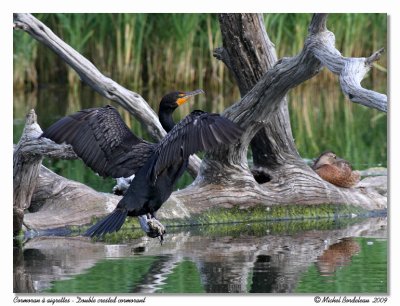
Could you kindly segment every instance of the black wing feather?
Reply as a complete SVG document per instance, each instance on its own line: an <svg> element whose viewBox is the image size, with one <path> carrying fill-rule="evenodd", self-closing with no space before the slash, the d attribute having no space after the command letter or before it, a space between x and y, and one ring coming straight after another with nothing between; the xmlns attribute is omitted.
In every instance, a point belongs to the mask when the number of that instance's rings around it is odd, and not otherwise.
<svg viewBox="0 0 400 306"><path fill-rule="evenodd" d="M155 153L157 155L153 163L149 169L148 175L153 182L156 180L158 175L166 168L173 164L179 156L184 159L188 158L190 155L203 150L208 151L222 144L230 144L236 141L242 135L243 131L239 126L228 119L217 114L195 110L176 125L157 146Z"/></svg>
<svg viewBox="0 0 400 306"><path fill-rule="evenodd" d="M42 136L50 139L60 144L64 142L72 145L75 152L85 163L88 166L103 177L110 176L115 178L120 177L129 177L142 167L154 151L156 146L139 138L133 134L124 122L118 112L114 107L107 105L108 106L97 108L85 109L61 119L45 130Z"/></svg>

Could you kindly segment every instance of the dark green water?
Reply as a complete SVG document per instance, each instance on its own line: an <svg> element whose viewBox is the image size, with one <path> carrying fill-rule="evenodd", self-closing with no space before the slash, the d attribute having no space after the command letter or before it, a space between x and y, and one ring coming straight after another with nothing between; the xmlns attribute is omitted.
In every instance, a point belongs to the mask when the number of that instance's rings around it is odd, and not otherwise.
<svg viewBox="0 0 400 306"><path fill-rule="evenodd" d="M32 291L54 293L248 293L386 293L388 289L387 277L388 273L387 257L386 218L322 220L314 230L285 231L285 228L292 228L293 224L286 222L248 224L249 229L242 234L235 233L236 224L224 225L223 231L218 231L218 227L170 228L162 247L156 239L141 238L121 244L95 243L86 238L78 237L44 237L32 239L26 243L22 252L24 271L32 285Z"/></svg>

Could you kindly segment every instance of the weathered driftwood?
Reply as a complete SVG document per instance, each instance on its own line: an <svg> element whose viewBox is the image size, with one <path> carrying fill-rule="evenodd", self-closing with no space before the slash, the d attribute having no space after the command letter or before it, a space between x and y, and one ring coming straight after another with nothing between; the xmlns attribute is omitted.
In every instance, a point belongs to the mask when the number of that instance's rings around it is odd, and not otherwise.
<svg viewBox="0 0 400 306"><path fill-rule="evenodd" d="M224 14L219 17L225 46L217 51L217 56L226 63L237 79L243 98L222 114L237 123L246 130L241 140L237 145L221 148L207 154L201 165L199 175L191 186L173 194L169 202L179 203L180 207L185 211L197 213L216 206L230 207L236 205L247 207L261 203L266 205L293 204L348 203L368 209L386 209L386 197L367 187L349 189L339 188L321 180L298 155L292 138L285 95L292 88L317 74L324 65L340 76L342 88L352 101L357 102L361 99L365 105L386 111L386 96L362 88L359 83L371 65L372 61L377 60L380 51L366 59L343 58L334 47L334 35L326 29L326 14L317 14L313 16L303 50L297 55L291 58L283 58L275 63L273 47L266 34L261 17L253 14ZM164 135L152 110L143 105L144 101L140 96L128 91L104 76L90 63L55 36L51 31L29 14L15 14L14 19L16 27L21 28L50 47L77 70L83 80L105 96L124 105L146 125L151 125L150 131L156 138ZM259 138L267 137L259 149L260 161L264 155L260 171L267 178L264 184L257 183L249 169L247 161L247 150L250 142L258 132ZM261 65L262 68L256 69L264 55L269 59ZM129 107L125 105L125 100L131 100L133 105Z"/></svg>
<svg viewBox="0 0 400 306"><path fill-rule="evenodd" d="M242 96L248 93L260 79L266 71L276 64L277 60L274 46L266 33L261 15L251 14L220 14L220 22L224 47L215 50L215 56L226 64L237 81ZM311 49L304 54L308 57L315 56L334 73L339 74L344 93L354 101L386 111L387 100L385 95L364 89L360 86L360 82L371 66L372 62L378 59L382 49L375 53L369 59L345 58L334 47L334 35L325 28L326 14L316 14L309 28L310 34L305 48ZM253 155L253 162L258 171L264 171L266 175L265 181L271 178L267 173L283 163L287 163L287 159L299 158L292 136L286 101L282 100L278 104L276 112L271 112L269 120L258 121L261 127L250 143Z"/></svg>
<svg viewBox="0 0 400 306"><path fill-rule="evenodd" d="M99 218L111 212L122 198L113 194L98 192L91 188L81 183L67 179L54 173L45 167L41 166L35 191L31 202L30 213L25 214L24 223L27 229L39 230L60 228L67 226L80 226L88 224L92 222L94 218ZM189 210L172 195L172 199L158 211L158 217L162 219L176 219L190 217Z"/></svg>
<svg viewBox="0 0 400 306"><path fill-rule="evenodd" d="M121 198L112 194L98 192L83 184L65 178L56 174L40 164L44 156L52 158L73 159L77 158L70 145L58 145L48 139L38 137L43 132L37 122L35 113L33 109L28 113L25 127L20 141L14 149L14 235L18 234L24 224L26 229L40 230L45 229L51 229L68 226L81 226L89 223L96 217L101 217L113 210ZM173 201L159 212L159 216L168 219L188 217L190 215L179 201Z"/></svg>
<svg viewBox="0 0 400 306"><path fill-rule="evenodd" d="M56 174L38 163L42 156L47 156L55 158L77 158L69 145L58 145L47 139L36 139L42 132L36 121L36 116L33 110L28 115L23 135L14 152L15 164L14 172L18 174L14 175L14 197L20 200L22 195L29 195L31 199L20 202L14 200L14 204L25 203L14 218L20 218L20 227L23 219L24 224L27 229L39 230L50 229L68 226L80 226L90 223L94 217L101 217L113 210L121 198L111 194L98 192L83 184L65 178ZM252 189L243 189L238 193L226 186L230 192L203 199L201 192L195 191L190 187L174 193L158 212L158 216L161 220L190 218L194 215L203 213L213 207L221 207L230 208L235 205L245 208L261 203L268 205L281 204L288 204L287 199L290 195L290 182L281 181L287 186L286 192L279 197L264 198L264 202L259 202L263 195L262 187L256 190ZM373 173L381 176L364 179L355 189L345 189L336 187L339 192L348 192L342 197L349 196L348 202L357 205L357 197L363 194L371 199L375 197L375 201L370 201L371 206L359 205L367 209L386 208L387 181L385 172ZM318 198L313 202L307 195L308 191L304 190L304 200L297 203L310 204L319 204ZM17 184L18 177L24 177L24 182ZM17 160L27 161L22 166ZM19 173L34 173L34 175L24 175ZM381 205L377 205L378 198L382 200ZM30 213L23 214L27 209ZM255 196L258 191L259 195Z"/></svg>
<svg viewBox="0 0 400 306"><path fill-rule="evenodd" d="M113 210L121 198L112 194L98 192L83 184L65 178L54 173L45 167L41 166L34 195L32 199L32 204L29 210L30 213L25 214L24 225L29 229L39 230L44 229L51 229L63 227L67 224L70 226L87 224L93 221L93 218L102 216Z"/></svg>
<svg viewBox="0 0 400 306"><path fill-rule="evenodd" d="M13 219L14 217L13 227L14 236L18 234L21 229L24 218L24 212L31 207L31 200L35 190L43 156L62 158L69 159L77 157L70 146L66 145L58 145L47 139L38 139L42 132L41 128L37 123L37 118L33 109L27 114L26 123L19 143L15 146L13 156Z"/></svg>
<svg viewBox="0 0 400 306"><path fill-rule="evenodd" d="M58 145L47 139L36 139L42 131L36 121L36 116L33 110L28 114L25 130L21 139L14 152L14 158L29 160L22 167L16 160L14 172L19 173L35 173L35 175L15 175L14 179L24 176L24 182L17 184L18 180L14 181L14 197L20 200L22 195L30 195L31 200L18 201L14 200L15 204L19 203L24 204L20 210L14 209L19 213L13 217L20 220L16 228L16 235L19 231L23 221L26 229L40 230L51 229L68 226L80 226L90 223L94 217L100 217L106 215L114 209L121 197L112 194L98 192L83 184L65 178L54 173L39 163L43 155L54 158L77 158L69 145ZM241 194L236 195L233 191L229 194L203 199L201 193L195 192L191 194L191 187L174 193L158 212L158 216L161 220L190 218L194 215L202 213L213 207L223 207L230 208L235 205L246 208L261 203L259 198L254 196L255 190L241 190ZM375 196L383 199L387 196L386 173L381 171L371 175L380 175L364 179L353 192L355 196L361 192L371 197ZM275 203L287 204L284 193L283 197L270 198L265 200L267 205ZM387 201L382 201L382 206L376 206L375 202L371 200L371 207L363 207L369 209L384 208ZM300 203L314 203L305 196L306 200ZM356 203L355 198L349 198L350 203ZM260 198L263 193L260 187L259 194ZM347 189L337 188L339 192ZM286 191L290 194L290 187ZM30 211L24 215L24 211Z"/></svg>
<svg viewBox="0 0 400 306"><path fill-rule="evenodd" d="M19 203L24 204L15 218L20 218L20 227L23 219L24 224L27 229L39 230L50 229L68 226L80 226L90 223L94 217L101 217L113 210L121 198L112 194L98 192L83 184L65 178L56 174L38 163L42 156L49 156L55 158L77 158L69 145L58 145L46 139L36 139L42 132L36 121L36 116L33 110L28 113L26 126L22 137L14 152L14 158L25 161L23 166L16 160L14 170L15 174L14 190L15 204ZM287 199L290 195L290 182L281 181L282 184L288 184L286 192L280 197L265 198L264 202L260 202L260 198L264 196L261 187L257 190L249 189L242 189L240 194L231 189L231 193L221 194L217 197L202 198L202 193L195 191L190 187L174 193L158 212L158 217L163 220L189 218L194 215L206 212L209 208L216 207L230 208L235 205L245 208L261 203L268 205L281 204L288 204ZM370 206L360 205L368 209L385 208L387 188L386 183L386 174L380 172L378 177L366 178L354 189L337 188L339 192L348 192L345 196L349 197L348 202L357 204L357 199L360 193L371 198L376 197L376 201L372 201ZM318 203L318 199L313 202L307 195L308 191L304 190L304 201L300 202L305 204ZM29 195L30 200L16 201L23 195ZM24 182L17 184L18 177L24 177ZM377 205L377 199L382 199L381 207ZM27 209L30 213L23 214ZM29 175L25 173L34 173L34 175ZM259 193L258 197L253 195ZM18 226L16 232L19 232Z"/></svg>
<svg viewBox="0 0 400 306"><path fill-rule="evenodd" d="M122 197L107 193L100 193L85 185L65 178L56 174L45 167L41 166L34 194L32 198L30 209L30 213L25 214L24 223L27 229L40 230L51 229L68 226L81 226L90 223L93 218L104 216L113 210ZM242 197L238 199L226 196L222 198L210 197L207 202L194 196L192 200L182 201L183 196L182 191L173 194L157 213L158 218L163 221L174 219L189 219L197 214L206 212L213 207L221 207L230 208L234 205L238 205L244 208L249 208L258 201L249 202L245 191ZM386 176L366 177L359 185L358 189L353 193L356 194L362 192L375 195L380 198L378 193L385 197L387 196L387 181ZM279 200L270 198L271 204ZM386 202L382 202L382 208L386 207ZM283 204L287 204L284 200L280 200ZM371 206L372 210L377 206ZM255 193L251 192L251 196Z"/></svg>
<svg viewBox="0 0 400 306"><path fill-rule="evenodd" d="M98 192L83 184L65 178L56 174L37 162L44 156L55 158L77 158L69 145L58 145L47 139L36 139L42 131L36 121L36 116L33 110L28 115L25 129L22 137L14 152L15 164L14 203L23 205L21 209L14 209L15 214L14 218L20 220L15 227L15 235L19 232L23 220L26 229L40 230L51 229L68 226L80 226L90 223L94 217L104 216L113 210L121 198L112 194ZM158 216L161 220L190 218L194 215L203 213L213 207L221 207L230 208L235 205L245 208L261 203L268 205L280 204L287 204L286 200L290 193L290 185L286 185L288 191L281 197L275 197L265 198L263 203L259 200L264 196L261 186L258 190L250 189L242 189L239 194L225 186L231 193L219 193L218 197L210 197L203 199L201 192L195 191L190 187L174 193L158 212ZM386 174L381 172L371 174L380 176L363 179L357 188L350 190L336 187L338 192L349 191L348 202L357 204L356 198L360 192L371 198L383 199L381 205L376 205L378 200L370 202L370 206L360 205L368 209L386 208L387 185ZM307 195L308 191L304 190L305 201L298 203L321 203L317 200L313 202ZM23 195L29 195L30 200L16 201ZM18 183L20 176L24 178L23 183ZM18 163L21 159L26 162L22 164ZM35 175L24 175L31 172ZM282 181L282 185L290 183ZM24 211L30 211L24 215ZM257 191L259 195L255 196Z"/></svg>
<svg viewBox="0 0 400 306"><path fill-rule="evenodd" d="M36 185L38 173L41 165L42 157L41 155L32 154L24 152L25 145L33 138L38 136L41 132L40 128L36 123L36 116L33 110L27 115L26 124L19 142L15 148L13 158L13 235L18 235L22 225L24 216L24 212L30 205L32 196Z"/></svg>
<svg viewBox="0 0 400 306"><path fill-rule="evenodd" d="M291 134L281 132L290 129L289 121L283 121L286 106L284 98L289 90L318 73L325 62L329 64L328 68L335 67L334 73L342 72L339 66L343 69L360 61L361 59L343 58L334 47L334 34L326 29L326 14L315 14L311 22L309 32L302 51L296 56L279 60L273 67L268 70L240 101L224 111L223 115L240 125L246 131L239 144L213 151L204 157L196 182L188 188L177 193L180 199L185 201L194 200L199 206L230 205L236 204L247 205L262 203L274 203L278 204L291 203L350 203L368 208L385 208L387 199L378 194L370 193L360 189L347 189L339 188L321 180L299 156L292 144ZM263 31L254 31L253 28L263 27L262 19L245 14L222 14L220 21L224 44L223 50L219 50L219 56L233 72L237 80L246 83L249 79L254 81L260 73L256 70L260 62L252 49L261 50L260 45L266 44L265 50L271 50L271 44ZM247 150L250 141L262 127L266 128L268 150L263 151L267 156L261 170L266 173L267 181L261 185L254 181L247 164ZM354 76L359 82L368 69L364 69ZM241 71L247 72L255 70L253 74L241 80ZM364 94L365 90L359 87L359 93L353 92L354 97ZM249 88L248 84L239 84L242 92ZM383 99L381 109L384 110L387 102ZM321 52L322 44L326 45L325 52ZM377 95L372 94L369 98L373 99ZM273 125L269 125L271 120L275 120ZM372 105L381 105L379 101ZM251 34L260 33L258 37ZM371 60L363 60L369 64Z"/></svg>
<svg viewBox="0 0 400 306"><path fill-rule="evenodd" d="M157 115L144 99L137 93L129 90L123 87L113 80L105 76L87 59L63 41L46 26L30 14L22 13L14 13L14 28L23 30L48 47L64 60L67 64L77 72L81 80L88 84L92 88L101 95L119 104L131 113L142 125L154 139L158 141L163 138L166 134L159 121ZM197 156L191 156L189 164L189 170L191 174L195 176L199 168L200 160Z"/></svg>
<svg viewBox="0 0 400 306"><path fill-rule="evenodd" d="M219 17L223 41L223 47L217 48L214 52L214 56L225 63L236 80L242 97L246 95L257 83L265 73L274 66L277 61L275 46L270 40L266 31L261 14L220 14ZM278 106L278 110L271 115L269 121L259 121L261 127L250 142L254 164L253 175L255 170L265 177L257 177L257 182L265 182L269 180L268 169L272 169L285 162L287 156L298 156L292 135L287 105L286 96Z"/></svg>

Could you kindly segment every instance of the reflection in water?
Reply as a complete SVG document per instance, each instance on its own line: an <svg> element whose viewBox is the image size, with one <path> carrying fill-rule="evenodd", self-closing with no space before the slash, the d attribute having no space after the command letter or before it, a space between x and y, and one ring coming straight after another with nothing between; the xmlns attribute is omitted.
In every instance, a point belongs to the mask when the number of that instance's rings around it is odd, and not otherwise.
<svg viewBox="0 0 400 306"><path fill-rule="evenodd" d="M250 292L252 293L271 292L275 292L274 287L276 286L279 274L278 268L271 265L272 260L271 256L267 255L258 255L255 263L254 264L252 282L252 286Z"/></svg>
<svg viewBox="0 0 400 306"><path fill-rule="evenodd" d="M179 260L171 256L160 255L156 261L152 263L147 273L139 284L138 284L133 288L132 292L136 292L153 293L162 288L166 284L166 280L168 276L176 266Z"/></svg>
<svg viewBox="0 0 400 306"><path fill-rule="evenodd" d="M202 280L204 284L205 291L211 293L237 293L246 292L246 277L247 271L243 271L240 262L234 263L230 262L225 264L222 262L203 262L199 270L202 276L203 276ZM247 264L244 262L245 266Z"/></svg>
<svg viewBox="0 0 400 306"><path fill-rule="evenodd" d="M347 224L334 224L331 230L321 229L288 233L265 230L269 223L264 223L264 229L258 224L254 234L240 233L233 234L236 225L232 225L232 236L228 236L225 225L223 234L207 231L207 227L202 227L202 232L177 229L177 233L169 234L163 246L153 239L145 238L138 239L125 244L114 245L91 241L85 237L39 237L26 242L23 248L14 248L14 292L41 292L76 293L139 292L143 293L168 292L181 293L192 292L225 293L272 293L315 292L317 283L319 291L334 292L386 292L387 269L386 264L386 218L355 221L349 220ZM324 287L322 279L328 274L332 276L332 281L341 284L335 287ZM363 281L363 287L354 287L354 277Z"/></svg>
<svg viewBox="0 0 400 306"><path fill-rule="evenodd" d="M24 255L22 249L18 246L14 246L13 249L13 291L16 292L31 293L36 291L33 287L31 275L29 272L26 272L24 262Z"/></svg>
<svg viewBox="0 0 400 306"><path fill-rule="evenodd" d="M356 254L360 251L360 247L358 242L351 238L345 238L337 243L333 244L320 256L318 258L316 263L319 271L322 276L332 276L336 270L338 268L346 266L350 264L352 256Z"/></svg>

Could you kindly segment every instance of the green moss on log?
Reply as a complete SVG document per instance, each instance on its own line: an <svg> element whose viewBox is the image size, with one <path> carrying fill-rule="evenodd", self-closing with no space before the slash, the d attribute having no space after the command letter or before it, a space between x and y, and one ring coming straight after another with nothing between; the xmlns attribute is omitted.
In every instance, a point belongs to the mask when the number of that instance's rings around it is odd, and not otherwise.
<svg viewBox="0 0 400 306"><path fill-rule="evenodd" d="M237 206L231 209L215 208L208 211L198 216L192 217L192 223L203 224L212 224L232 222L245 222L264 221L298 220L328 218L339 218L350 217L356 215L364 215L367 211L361 208L349 205L321 204L319 205L288 205L270 206L260 205L250 208L241 208Z"/></svg>
<svg viewBox="0 0 400 306"><path fill-rule="evenodd" d="M192 233L212 235L227 235L231 236L242 235L258 235L287 233L287 234L316 229L320 230L337 228L339 222L342 224L356 223L360 219L352 217L366 215L367 211L355 206L347 205L321 204L323 205L294 205L276 206L270 206L260 205L250 208L242 208L237 206L230 209L222 208L215 208L201 214L193 216L190 218L167 220L160 220L167 228L167 233L181 232L183 227L190 227ZM140 228L139 221L135 218L128 218L120 230L116 233L108 234L98 240L110 243L119 243L128 241L145 236L145 234ZM85 231L81 227L80 232Z"/></svg>

